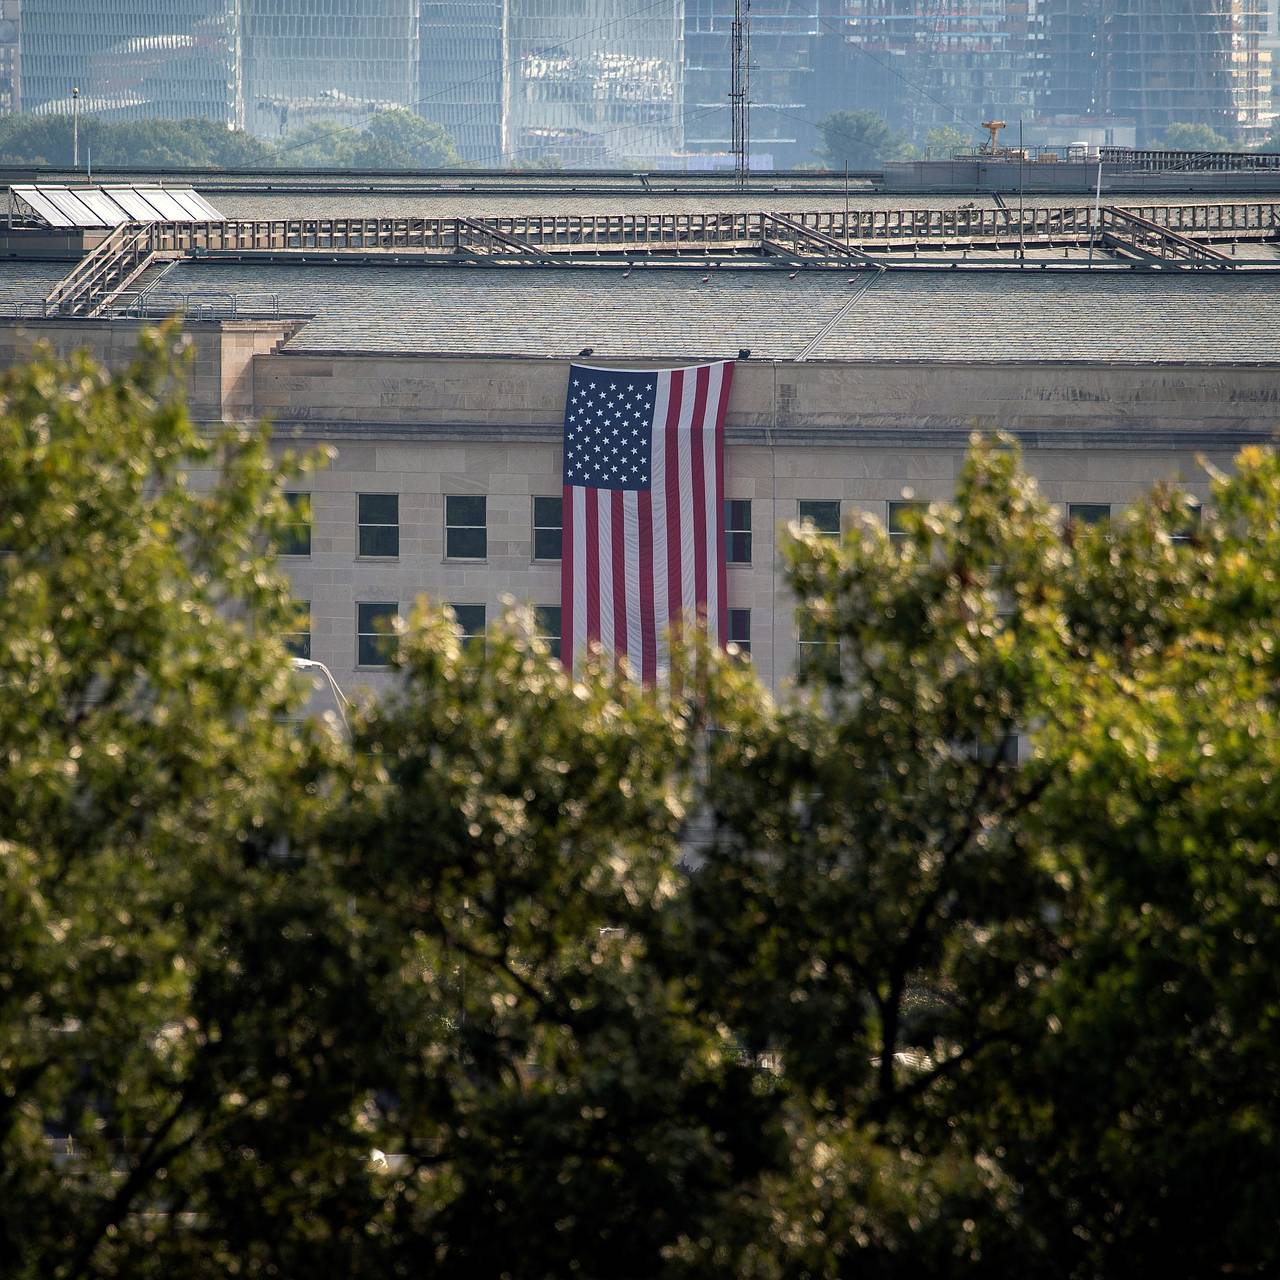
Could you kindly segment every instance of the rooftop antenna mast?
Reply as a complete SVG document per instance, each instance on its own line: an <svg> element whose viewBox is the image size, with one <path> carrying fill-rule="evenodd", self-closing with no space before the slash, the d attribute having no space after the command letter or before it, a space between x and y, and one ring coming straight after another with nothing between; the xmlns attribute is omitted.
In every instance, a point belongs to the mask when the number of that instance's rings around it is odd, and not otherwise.
<svg viewBox="0 0 1280 1280"><path fill-rule="evenodd" d="M731 31L731 68L730 95L732 123L732 145L735 167L735 186L739 189L746 189L749 179L749 104L750 54L750 0L734 0L734 15Z"/></svg>

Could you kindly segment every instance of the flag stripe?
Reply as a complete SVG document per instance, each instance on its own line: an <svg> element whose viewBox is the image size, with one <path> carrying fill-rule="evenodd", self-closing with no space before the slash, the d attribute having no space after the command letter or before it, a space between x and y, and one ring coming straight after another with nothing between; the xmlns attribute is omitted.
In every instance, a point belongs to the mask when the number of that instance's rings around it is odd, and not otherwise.
<svg viewBox="0 0 1280 1280"><path fill-rule="evenodd" d="M574 523L573 515L574 489L566 484L562 489L561 604L561 660L566 670L571 674L575 655L574 565Z"/></svg>
<svg viewBox="0 0 1280 1280"><path fill-rule="evenodd" d="M586 521L586 489L577 486L574 490L572 509L575 531L573 535L573 576L572 587L573 615L575 622L573 641L574 661L585 650L587 639L587 568L586 545L587 540Z"/></svg>
<svg viewBox="0 0 1280 1280"><path fill-rule="evenodd" d="M653 490L642 490L636 495L638 528L638 590L640 605L641 641L641 672L643 681L650 682L656 679L658 667L656 610L661 598L655 593L654 568L656 561L654 542L655 525L653 513Z"/></svg>
<svg viewBox="0 0 1280 1280"><path fill-rule="evenodd" d="M699 621L703 621L708 600L706 492L706 471L703 441L710 369L704 366L697 369L696 388L691 417L690 445L691 463L691 501L693 521L693 545L694 593L692 598L698 607Z"/></svg>
<svg viewBox="0 0 1280 1280"><path fill-rule="evenodd" d="M629 635L628 615L630 604L627 586L627 563L629 547L624 510L624 491L614 489L611 493L611 524L613 543L612 556L613 650L620 657L627 656L631 650L628 643Z"/></svg>
<svg viewBox="0 0 1280 1280"><path fill-rule="evenodd" d="M669 375L670 387L666 431L665 475L661 478L666 488L667 522L668 610L668 627L678 628L681 620L683 596L681 495L680 468L680 435L681 403L684 379L683 370L675 370Z"/></svg>
<svg viewBox="0 0 1280 1280"><path fill-rule="evenodd" d="M653 630L653 667L666 666L668 661L667 620L670 616L670 600L668 586L668 543L666 467L668 401L671 378L663 373L658 377L655 401L655 429L653 435L652 470L653 483L648 491L642 491L641 498L642 523L647 510L649 527L648 548L652 590L645 598L649 611L646 615Z"/></svg>
<svg viewBox="0 0 1280 1280"><path fill-rule="evenodd" d="M600 593L601 589L600 552L599 492L595 487L584 489L586 509L584 532L586 548L586 579L587 639L589 644L600 640Z"/></svg>
<svg viewBox="0 0 1280 1280"><path fill-rule="evenodd" d="M727 556L725 520L725 473L723 434L729 396L735 368L732 362L722 364L719 402L715 419L715 469L714 520L711 527L715 529L715 561L717 569L718 595L718 608L716 620L716 637L721 647L728 644Z"/></svg>

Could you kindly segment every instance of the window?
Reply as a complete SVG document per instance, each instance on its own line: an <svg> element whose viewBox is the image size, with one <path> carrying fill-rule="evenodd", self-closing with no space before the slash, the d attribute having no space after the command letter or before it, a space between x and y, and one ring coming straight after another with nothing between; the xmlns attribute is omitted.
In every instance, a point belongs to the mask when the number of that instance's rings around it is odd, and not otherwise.
<svg viewBox="0 0 1280 1280"><path fill-rule="evenodd" d="M445 556L450 559L484 559L487 555L487 499L483 496L446 496L446 507Z"/></svg>
<svg viewBox="0 0 1280 1280"><path fill-rule="evenodd" d="M553 657L559 659L561 655L561 625L562 611L560 606L535 606L535 635L547 643Z"/></svg>
<svg viewBox="0 0 1280 1280"><path fill-rule="evenodd" d="M486 606L482 604L467 604L451 603L450 607L454 613L456 621L464 643L483 638L486 625Z"/></svg>
<svg viewBox="0 0 1280 1280"><path fill-rule="evenodd" d="M811 524L818 533L838 538L841 532L841 514L839 501L815 500L800 500L798 504L798 517L801 523Z"/></svg>
<svg viewBox="0 0 1280 1280"><path fill-rule="evenodd" d="M1195 502L1190 502L1187 519L1182 525L1171 533L1171 540L1176 544L1189 543L1200 531L1202 510L1199 504Z"/></svg>
<svg viewBox="0 0 1280 1280"><path fill-rule="evenodd" d="M533 500L533 559L541 561L556 561L562 559L563 531L563 501L561 497L535 496Z"/></svg>
<svg viewBox="0 0 1280 1280"><path fill-rule="evenodd" d="M751 500L726 500L724 504L726 563L747 564L751 563L752 547L751 516Z"/></svg>
<svg viewBox="0 0 1280 1280"><path fill-rule="evenodd" d="M908 527L908 519L911 513L924 513L928 507L927 502L902 500L888 502L888 522L887 527L890 539L895 542L901 542L910 537L914 530Z"/></svg>
<svg viewBox="0 0 1280 1280"><path fill-rule="evenodd" d="M357 665L364 667L386 667L396 647L396 638L393 631L394 620L398 612L398 602L370 602L357 604Z"/></svg>
<svg viewBox="0 0 1280 1280"><path fill-rule="evenodd" d="M283 637L286 648L292 656L303 659L311 659L311 638L310 601L295 601L292 606L294 613L290 628Z"/></svg>
<svg viewBox="0 0 1280 1280"><path fill-rule="evenodd" d="M751 655L751 611L747 609L736 609L730 608L728 612L728 634L726 638L728 642L735 645L743 655Z"/></svg>
<svg viewBox="0 0 1280 1280"><path fill-rule="evenodd" d="M1074 524L1093 525L1109 523L1111 512L1110 504L1078 503L1069 503L1068 508L1068 522Z"/></svg>
<svg viewBox="0 0 1280 1280"><path fill-rule="evenodd" d="M797 654L798 664L802 670L808 670L824 676L828 676L838 672L840 651L839 640L830 637L821 630L806 609L800 608L797 612Z"/></svg>
<svg viewBox="0 0 1280 1280"><path fill-rule="evenodd" d="M358 554L363 557L383 557L392 558L399 556L399 535L398 494L358 494Z"/></svg>
<svg viewBox="0 0 1280 1280"><path fill-rule="evenodd" d="M310 493L298 492L288 492L283 495L289 508L286 521L281 532L278 554L293 556L309 556L311 552L311 540L312 534Z"/></svg>

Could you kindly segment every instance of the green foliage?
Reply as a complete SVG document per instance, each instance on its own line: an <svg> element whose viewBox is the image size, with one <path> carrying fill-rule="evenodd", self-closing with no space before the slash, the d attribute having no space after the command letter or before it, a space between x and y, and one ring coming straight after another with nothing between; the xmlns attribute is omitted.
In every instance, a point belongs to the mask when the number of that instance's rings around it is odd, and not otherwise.
<svg viewBox="0 0 1280 1280"><path fill-rule="evenodd" d="M363 131L312 125L286 136L279 145L278 160L282 165L364 169L417 169L455 166L462 163L450 136L439 126L403 109L378 112Z"/></svg>
<svg viewBox="0 0 1280 1280"><path fill-rule="evenodd" d="M925 150L927 155L936 159L948 159L957 151L966 147L972 147L974 143L970 136L958 129L951 126L940 126L929 130L925 137Z"/></svg>
<svg viewBox="0 0 1280 1280"><path fill-rule="evenodd" d="M1113 525L1062 531L1007 441L976 445L949 502L908 514L899 541L870 522L839 541L800 534L788 549L790 582L819 647L791 695L771 700L745 663L693 650L667 690L642 690L600 665L565 676L517 610L479 644L461 645L449 616L421 607L399 636L395 692L352 713L352 742L298 716L303 693L277 637L289 628L289 594L268 550L288 519L281 488L305 461L274 458L259 429L202 439L182 408L172 335L151 338L124 375L44 355L0 383L0 1272L17 1280L225 1275L727 1277L1022 1275L1061 1280L1132 1274L1269 1274L1277 1257L1278 907L1280 461L1246 450L1198 523L1179 490L1161 487ZM710 832L692 872L679 863L693 827ZM1020 763L1001 746L1016 729L1026 732Z"/></svg>
<svg viewBox="0 0 1280 1280"><path fill-rule="evenodd" d="M874 167L888 161L909 159L915 153L906 138L894 132L878 114L869 110L834 112L818 124L823 146L815 153L829 169Z"/></svg>
<svg viewBox="0 0 1280 1280"><path fill-rule="evenodd" d="M84 114L79 121L81 165L91 157L95 167L207 167L211 168L316 166L353 169L449 167L461 163L451 138L441 127L401 108L377 113L363 130L310 125L274 145L210 120L150 120L109 123ZM70 164L72 159L72 120L70 116L10 115L0 118L0 161L13 164Z"/></svg>
<svg viewBox="0 0 1280 1280"><path fill-rule="evenodd" d="M1165 131L1160 144L1165 148L1174 150L1195 151L1229 151L1235 149L1228 138L1214 130L1211 126L1201 123L1173 123Z"/></svg>

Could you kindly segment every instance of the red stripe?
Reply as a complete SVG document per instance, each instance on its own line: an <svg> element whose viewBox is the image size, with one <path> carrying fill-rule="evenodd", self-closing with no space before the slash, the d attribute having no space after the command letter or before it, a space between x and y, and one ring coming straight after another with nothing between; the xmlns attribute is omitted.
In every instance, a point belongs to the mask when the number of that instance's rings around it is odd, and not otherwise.
<svg viewBox="0 0 1280 1280"><path fill-rule="evenodd" d="M598 489L590 487L585 489L585 527L582 532L585 539L586 585L587 616L586 621L586 637L589 645L598 644L600 636L600 534L598 514Z"/></svg>
<svg viewBox="0 0 1280 1280"><path fill-rule="evenodd" d="M642 649L641 675L646 684L656 680L657 666L656 623L654 589L652 493L650 489L641 489L637 496L639 535L639 578Z"/></svg>
<svg viewBox="0 0 1280 1280"><path fill-rule="evenodd" d="M727 361L723 366L720 398L714 427L715 435L716 490L718 498L716 505L716 538L713 551L718 579L718 592L719 614L717 622L720 647L727 646L728 624L725 512L726 491L725 486L724 429L728 401L735 365Z"/></svg>
<svg viewBox="0 0 1280 1280"><path fill-rule="evenodd" d="M709 385L709 367L701 366L696 369L695 394L692 419L691 452L692 499L694 524L695 590L695 602L700 619L706 615L708 562L707 558L706 483L705 466L703 457L706 404Z"/></svg>
<svg viewBox="0 0 1280 1280"><path fill-rule="evenodd" d="M625 535L624 493L620 490L612 490L611 495L611 514L614 647L616 660L627 655L626 548Z"/></svg>
<svg viewBox="0 0 1280 1280"><path fill-rule="evenodd" d="M564 485L562 491L561 626L561 662L567 672L572 673L574 659L573 646L573 555L574 539L572 486Z"/></svg>
<svg viewBox="0 0 1280 1280"><path fill-rule="evenodd" d="M679 425L684 378L684 370L673 370L670 375L670 384L665 432L665 476L660 479L666 488L667 560L668 603L669 623L673 633L678 629L682 612L681 531L679 474ZM658 477L652 477L654 483L660 482Z"/></svg>

